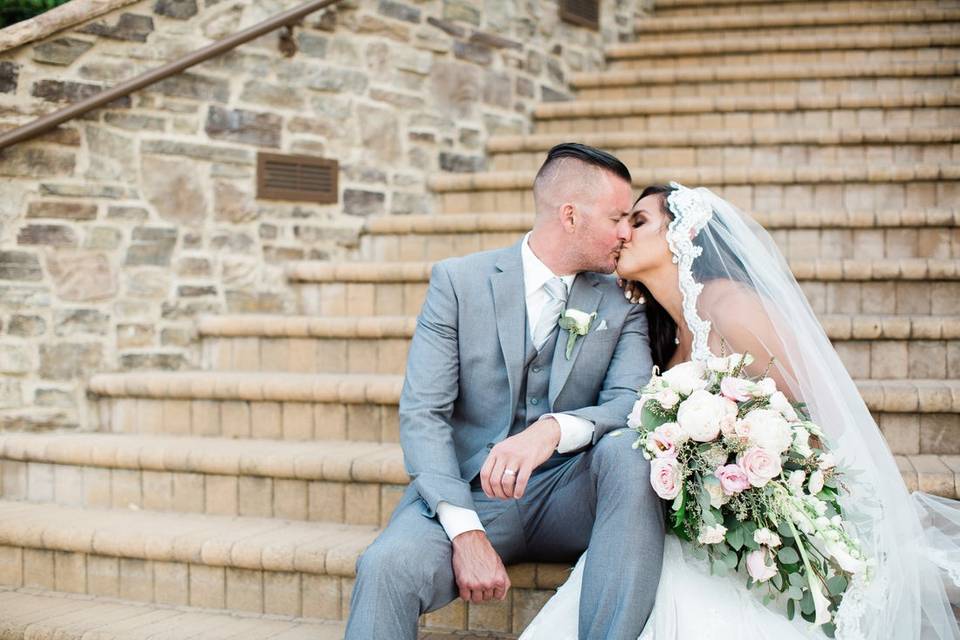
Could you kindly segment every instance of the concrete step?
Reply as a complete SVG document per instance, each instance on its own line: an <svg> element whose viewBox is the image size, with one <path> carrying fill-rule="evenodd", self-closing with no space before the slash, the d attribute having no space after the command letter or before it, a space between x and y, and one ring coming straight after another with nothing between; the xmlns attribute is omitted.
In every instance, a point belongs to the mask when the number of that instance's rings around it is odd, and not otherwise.
<svg viewBox="0 0 960 640"><path fill-rule="evenodd" d="M110 597L100 597L40 589L0 587L0 637L10 640L58 639L63 640L129 640L200 638L208 639L279 640L339 640L343 638L344 624L284 616L269 616L192 607L145 603Z"/></svg>
<svg viewBox="0 0 960 640"><path fill-rule="evenodd" d="M833 63L895 62L946 61L957 60L960 55L960 36L955 25L932 25L926 33L899 33L895 32L855 34L838 40L834 35L800 35L788 37L760 34L735 40L724 38L651 42L644 40L610 46L606 52L609 69L647 69L654 65L659 68L676 68L705 65L776 64Z"/></svg>
<svg viewBox="0 0 960 640"><path fill-rule="evenodd" d="M875 164L914 166L920 164L945 164L960 162L960 128L885 128L853 128L841 130L793 129L740 129L644 131L580 134L578 141L610 151L630 167L663 170L688 167L753 167L760 168L801 166L836 167L841 168L853 165ZM569 134L535 134L531 135L495 136L488 140L487 150L491 158L490 171L536 171L542 164L547 151L556 144L569 140Z"/></svg>
<svg viewBox="0 0 960 640"><path fill-rule="evenodd" d="M68 592L110 598L121 596L133 601L304 618L333 622L346 620L357 558L378 533L374 527L252 518L121 510L83 509L58 505L0 501L0 584L9 587ZM466 605L459 601L421 619L424 630L464 630L514 633L523 628L566 575L568 566L549 564L520 564L508 568L513 586L506 601L484 605Z"/></svg>
<svg viewBox="0 0 960 640"><path fill-rule="evenodd" d="M535 108L536 132L545 134L600 133L621 131L631 133L643 131L658 132L679 130L782 129L792 130L817 129L845 130L852 128L938 128L955 126L960 120L960 94L943 92L918 92L897 94L795 95L772 94L751 96L675 97L592 100L580 99L562 102L542 103Z"/></svg>
<svg viewBox="0 0 960 640"><path fill-rule="evenodd" d="M915 6L910 2L910 6L886 9L854 8L847 10L821 10L788 4L781 5L784 9L779 11L699 15L647 16L635 20L635 30L641 39L655 41L685 38L721 37L739 38L745 35L761 33L780 36L861 33L909 32L918 28L928 29L933 25L960 22L960 9L956 5L944 7Z"/></svg>
<svg viewBox="0 0 960 640"><path fill-rule="evenodd" d="M188 436L122 435L108 433L0 434L0 466L3 476L2 499L81 507L108 508L287 519L384 526L409 481L398 444L340 441L277 441Z"/></svg>
<svg viewBox="0 0 960 640"><path fill-rule="evenodd" d="M787 257L810 258L892 258L911 257L948 258L960 256L960 211L928 209L909 211L860 212L837 210L759 212L751 216L767 229ZM360 239L360 246L351 258L362 261L402 262L440 259L509 246L518 240L533 224L533 214L500 214L488 213L409 216L386 216L369 220Z"/></svg>
<svg viewBox="0 0 960 640"><path fill-rule="evenodd" d="M579 99L628 99L658 97L783 95L825 95L864 94L899 95L916 92L955 92L960 90L960 63L954 61L942 62L829 63L785 65L744 65L614 70L599 72L571 74L570 85L576 90Z"/></svg>
<svg viewBox="0 0 960 640"><path fill-rule="evenodd" d="M853 165L841 168L810 166L752 167L679 167L668 169L631 168L634 188L675 180L688 186L707 186L746 211L796 210L823 208L834 210L840 208L859 211L878 211L909 208L952 208L956 204L960 167L955 163L893 167L887 165ZM438 208L445 213L472 213L522 211L534 211L532 188L535 171L503 171L466 174L440 174L431 176L427 185L437 194Z"/></svg>
<svg viewBox="0 0 960 640"><path fill-rule="evenodd" d="M914 258L900 259L807 260L791 259L790 265L813 309L819 315L834 313L916 315L948 315L960 312L960 279L957 261ZM298 296L299 307L304 314L332 317L414 315L418 313L426 292L432 262L380 263L376 262L328 263L299 262L288 265L288 277Z"/></svg>
<svg viewBox="0 0 960 640"><path fill-rule="evenodd" d="M298 373L377 373L400 374L404 373L408 346L416 325L414 317L351 317L329 318L305 316L236 315L201 318L199 331L204 343L204 369L211 370L267 372L292 370L290 363L296 363ZM820 319L851 376L864 379L928 378L935 379L960 378L960 321L956 317L828 315ZM365 337L342 337L346 332Z"/></svg>
<svg viewBox="0 0 960 640"><path fill-rule="evenodd" d="M324 317L243 314L226 316L206 316L199 319L197 327L203 343L202 368L206 370L247 371L280 371L294 373L401 373L405 365L408 343L416 324L416 318L412 316L360 317Z"/></svg>
<svg viewBox="0 0 960 640"><path fill-rule="evenodd" d="M848 12L855 11L903 9L905 3L901 0L845 0L823 1L799 0L656 0L653 10L656 17L670 17L694 15L707 16L735 14L739 15L766 14L775 14L790 11ZM911 8L923 10L957 8L960 4L955 0L913 0L909 3Z"/></svg>
<svg viewBox="0 0 960 640"><path fill-rule="evenodd" d="M149 372L113 374L109 386L94 378L90 384L101 389L95 400L98 406L94 422L101 431L128 434L218 437L236 437L272 440L310 440L311 428L316 440L337 440L395 442L399 440L397 409L402 385L402 375L341 374L336 377L351 380L354 386L381 387L377 400L365 404L332 403L325 392L318 400L310 400L303 392L313 380L333 378L331 374L230 373L213 371L183 373ZM904 362L899 370L889 362L898 355L878 350L875 357L883 371L895 371L896 379L862 379L857 383L867 405L881 426L888 424L892 432L906 429L897 440L897 453L914 453L928 450L955 453L958 441L955 436L960 412L960 388L956 379L908 379L903 376ZM234 396L228 400L211 396L210 389L216 380L227 376L248 379L245 396ZM951 361L956 366L955 352ZM269 394L270 400L259 399ZM312 422L305 416L312 413Z"/></svg>
<svg viewBox="0 0 960 640"><path fill-rule="evenodd" d="M395 375L305 374L274 372L257 374L250 372L146 372L93 375L88 384L90 422L104 432L150 435L172 435L302 441L317 440L347 440L371 442L397 442L399 435L397 408L403 378Z"/></svg>

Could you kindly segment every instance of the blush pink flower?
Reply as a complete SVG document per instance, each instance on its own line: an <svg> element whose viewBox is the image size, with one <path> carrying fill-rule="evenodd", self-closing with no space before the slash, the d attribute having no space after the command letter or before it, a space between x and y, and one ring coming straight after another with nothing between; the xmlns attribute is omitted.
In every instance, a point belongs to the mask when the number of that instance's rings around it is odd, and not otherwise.
<svg viewBox="0 0 960 640"><path fill-rule="evenodd" d="M665 500L672 500L678 496L682 487L682 482L680 476L678 462L673 458L664 457L666 458L656 458L651 461L651 483L658 496Z"/></svg>
<svg viewBox="0 0 960 640"><path fill-rule="evenodd" d="M658 458L676 458L677 454L675 444L663 433L658 430L651 432L647 442L647 448Z"/></svg>
<svg viewBox="0 0 960 640"><path fill-rule="evenodd" d="M758 487L763 487L772 479L778 476L781 472L781 463L779 455L772 454L765 449L758 447L751 447L737 457L737 463L745 473L751 485Z"/></svg>
<svg viewBox="0 0 960 640"><path fill-rule="evenodd" d="M766 547L762 547L747 554L746 561L747 570L750 576L757 582L764 582L770 579L777 574L777 567L771 562L768 565L768 560L772 560L769 551Z"/></svg>
<svg viewBox="0 0 960 640"><path fill-rule="evenodd" d="M723 396L728 399L733 401L742 402L751 398L752 396L749 390L752 384L748 381L737 377L727 376L721 382L720 389Z"/></svg>
<svg viewBox="0 0 960 640"><path fill-rule="evenodd" d="M717 468L714 474L720 481L721 487L726 495L733 495L750 488L751 484L745 471L738 464L729 464Z"/></svg>

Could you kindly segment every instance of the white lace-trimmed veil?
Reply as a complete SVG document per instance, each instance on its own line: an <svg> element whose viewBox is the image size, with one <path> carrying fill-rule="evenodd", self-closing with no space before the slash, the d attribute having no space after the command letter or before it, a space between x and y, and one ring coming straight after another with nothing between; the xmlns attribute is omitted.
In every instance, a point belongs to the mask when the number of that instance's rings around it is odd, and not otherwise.
<svg viewBox="0 0 960 640"><path fill-rule="evenodd" d="M837 637L852 640L960 639L960 635L946 591L960 589L960 503L923 494L908 494L893 456L878 427L773 240L761 226L706 188L690 189L673 182L666 201L673 216L666 237L679 269L685 321L693 336L693 358L701 361L712 355L709 343L711 328L744 312L714 296L700 296L706 282L717 278L741 282L756 293L776 338L756 336L777 356L777 371L794 398L805 403L814 421L824 429L828 445L848 473L849 494L841 502L867 553L878 562L873 578L865 585L854 581L837 616ZM766 354L753 354L760 362Z"/></svg>

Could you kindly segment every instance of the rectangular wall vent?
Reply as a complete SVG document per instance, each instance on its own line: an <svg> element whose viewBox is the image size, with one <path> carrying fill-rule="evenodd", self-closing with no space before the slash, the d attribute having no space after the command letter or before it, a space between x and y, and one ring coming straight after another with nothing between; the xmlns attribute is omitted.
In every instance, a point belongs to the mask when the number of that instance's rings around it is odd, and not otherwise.
<svg viewBox="0 0 960 640"><path fill-rule="evenodd" d="M333 204L338 202L338 160L299 155L286 155L267 153L258 153L257 182L257 198L313 202L321 204Z"/></svg>
<svg viewBox="0 0 960 640"><path fill-rule="evenodd" d="M559 5L559 10L561 19L567 22L599 31L599 0L560 0Z"/></svg>

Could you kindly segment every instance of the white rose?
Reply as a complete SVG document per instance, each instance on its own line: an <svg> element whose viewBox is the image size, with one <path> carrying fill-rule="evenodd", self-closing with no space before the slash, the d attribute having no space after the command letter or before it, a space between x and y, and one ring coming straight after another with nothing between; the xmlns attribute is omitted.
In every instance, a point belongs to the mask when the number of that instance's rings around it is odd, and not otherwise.
<svg viewBox="0 0 960 640"><path fill-rule="evenodd" d="M710 501L711 507L718 509L731 500L731 496L726 495L719 483L708 483L704 485L710 496Z"/></svg>
<svg viewBox="0 0 960 640"><path fill-rule="evenodd" d="M593 314L588 314L582 311L575 309L566 309L563 316L573 321L577 333L584 336L588 331L593 318Z"/></svg>
<svg viewBox="0 0 960 640"><path fill-rule="evenodd" d="M678 446L687 441L687 437L676 422L668 422L657 427L655 431L661 434L664 438Z"/></svg>
<svg viewBox="0 0 960 640"><path fill-rule="evenodd" d="M824 486L824 473L819 469L811 473L808 485L809 490L812 495L818 495Z"/></svg>
<svg viewBox="0 0 960 640"><path fill-rule="evenodd" d="M827 454L822 455L818 464L819 468L823 470L827 470L832 468L836 465L836 461L834 455L829 453L825 453Z"/></svg>
<svg viewBox="0 0 960 640"><path fill-rule="evenodd" d="M722 525L714 525L712 526L708 526L702 529L697 539L700 544L716 544L722 542L727 531L726 527Z"/></svg>
<svg viewBox="0 0 960 640"><path fill-rule="evenodd" d="M726 409L720 397L714 395L703 389L698 389L680 404L677 416L677 421L684 433L694 440L700 442L706 442L716 439L720 432L720 421L726 414Z"/></svg>
<svg viewBox="0 0 960 640"><path fill-rule="evenodd" d="M656 394L655 398L661 405L665 409L670 409L676 405L680 398L678 394L671 389L667 388L662 390Z"/></svg>
<svg viewBox="0 0 960 640"><path fill-rule="evenodd" d="M693 391L704 388L707 384L704 375L705 365L701 362L688 361L675 366L662 374L662 378L667 382L670 388L682 395L690 395Z"/></svg>
<svg viewBox="0 0 960 640"><path fill-rule="evenodd" d="M854 574L860 573L865 567L865 563L861 560L854 558L853 556L842 543L836 542L827 542L826 549L828 553L834 558L844 571Z"/></svg>
<svg viewBox="0 0 960 640"><path fill-rule="evenodd" d="M785 419L791 422L795 422L799 419L795 410L786 397L781 391L776 391L769 397L769 404L770 408L781 413Z"/></svg>
<svg viewBox="0 0 960 640"><path fill-rule="evenodd" d="M813 452L809 444L810 435L807 430L800 426L793 426L793 432L794 436L793 441L793 449L802 456L805 457L811 456Z"/></svg>
<svg viewBox="0 0 960 640"><path fill-rule="evenodd" d="M796 470L789 473L787 480L788 484L797 492L801 490L807 474L801 470Z"/></svg>
<svg viewBox="0 0 960 640"><path fill-rule="evenodd" d="M754 534L754 541L759 544L769 546L767 547L775 548L781 545L781 540L779 536L764 526L763 528L757 529Z"/></svg>
<svg viewBox="0 0 960 640"><path fill-rule="evenodd" d="M638 429L641 425L642 408L645 402L645 398L642 398L635 402L631 411L627 419L627 425L632 429Z"/></svg>
<svg viewBox="0 0 960 640"><path fill-rule="evenodd" d="M717 373L726 373L729 369L728 359L719 357L711 357L707 359L707 369Z"/></svg>
<svg viewBox="0 0 960 640"><path fill-rule="evenodd" d="M759 389L760 395L765 396L769 396L776 392L777 390L775 381L771 378L768 377L761 380L757 385Z"/></svg>
<svg viewBox="0 0 960 640"><path fill-rule="evenodd" d="M777 412L766 409L753 409L742 420L749 435L748 437L751 444L765 449L777 455L781 454L789 448L792 442L792 430L782 416ZM736 431L740 434L740 428Z"/></svg>

